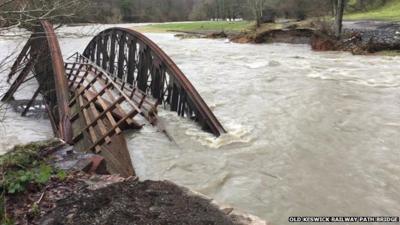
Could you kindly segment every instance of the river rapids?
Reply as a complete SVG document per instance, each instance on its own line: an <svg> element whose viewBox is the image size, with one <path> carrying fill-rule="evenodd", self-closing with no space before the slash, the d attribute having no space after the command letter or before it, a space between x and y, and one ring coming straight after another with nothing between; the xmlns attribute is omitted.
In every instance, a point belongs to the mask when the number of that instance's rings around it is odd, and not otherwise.
<svg viewBox="0 0 400 225"><path fill-rule="evenodd" d="M152 127L146 127L138 132L130 132L126 134L135 169L140 179L170 180L202 193L222 202L256 215L274 224L288 224L288 216L398 216L400 207L400 57L378 56L356 56L342 52L313 52L308 45L274 44L255 45L230 43L226 40L194 39L179 39L168 33L148 33L148 37L157 43L174 60L187 76L229 132L218 138L204 132L194 123L162 109L160 115L174 141L172 141ZM52 137L50 122L43 118L23 118L9 109L0 129L0 144L3 152L15 144ZM96 31L102 29L91 27L74 27L60 29L60 41L65 57L84 48ZM1 58L18 46L19 39L0 39ZM17 98L29 99L34 89L32 84L18 94ZM93 31L92 35L75 36L71 34L77 31ZM7 73L3 72L1 81Z"/></svg>

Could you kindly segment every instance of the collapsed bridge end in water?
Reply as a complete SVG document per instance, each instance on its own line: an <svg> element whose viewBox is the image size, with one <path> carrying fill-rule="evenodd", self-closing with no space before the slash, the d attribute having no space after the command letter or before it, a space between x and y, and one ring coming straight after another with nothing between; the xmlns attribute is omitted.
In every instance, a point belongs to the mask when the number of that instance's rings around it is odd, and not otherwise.
<svg viewBox="0 0 400 225"><path fill-rule="evenodd" d="M64 62L56 35L51 24L45 21L41 21L39 28L32 34L11 69L9 76L9 81L14 81L2 100L6 101L12 99L14 94L23 83L33 78L37 80L39 87L25 108L22 114L26 114L38 95L42 94L55 135L68 143L73 144L82 151L93 151L103 155L108 161L109 169L126 176L134 175L134 171L125 140L122 131L126 129L139 129L144 125L135 118L141 116L153 124L157 119L157 106L162 104L179 115L196 121L206 130L217 136L221 135L225 130L193 86L182 72L170 58L153 42L138 32L126 29L116 28L105 30L93 38L82 55L78 53L74 55L74 61L69 63Z"/></svg>

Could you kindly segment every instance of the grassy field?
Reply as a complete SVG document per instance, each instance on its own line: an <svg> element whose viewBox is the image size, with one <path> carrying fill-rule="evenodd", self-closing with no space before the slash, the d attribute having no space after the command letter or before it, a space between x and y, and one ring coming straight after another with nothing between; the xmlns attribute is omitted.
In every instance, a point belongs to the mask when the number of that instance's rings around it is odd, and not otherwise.
<svg viewBox="0 0 400 225"><path fill-rule="evenodd" d="M345 19L352 20L377 20L396 21L400 21L400 1L398 0L393 0L393 1L384 6L380 8L376 9L366 12L350 14L345 16Z"/></svg>
<svg viewBox="0 0 400 225"><path fill-rule="evenodd" d="M138 27L139 30L146 32L165 32L173 30L174 31L231 31L241 31L249 29L253 23L249 21L239 21L235 22L223 21L203 21L199 22L195 22L173 23L166 23L154 24L141 27Z"/></svg>
<svg viewBox="0 0 400 225"><path fill-rule="evenodd" d="M219 31L234 32L245 31L249 30L254 29L254 22L250 21L238 21L234 22L224 21L197 21L193 22L162 23L161 23L135 27L133 28L137 30L143 32L158 32L179 31L196 32ZM369 11L365 12L353 13L345 15L345 20L375 20L396 21L400 21L400 0L393 0L382 7ZM271 24L266 24L257 30L262 30L266 27L267 29L271 29ZM276 23L274 28L281 28Z"/></svg>

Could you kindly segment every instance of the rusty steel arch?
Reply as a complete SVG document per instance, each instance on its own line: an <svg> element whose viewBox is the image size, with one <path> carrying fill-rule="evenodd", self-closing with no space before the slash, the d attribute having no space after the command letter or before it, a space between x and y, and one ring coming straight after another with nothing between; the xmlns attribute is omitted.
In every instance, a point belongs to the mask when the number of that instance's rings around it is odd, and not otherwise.
<svg viewBox="0 0 400 225"><path fill-rule="evenodd" d="M2 99L4 101L10 100L21 85L32 78L36 78L39 87L33 97L24 110L23 115L28 111L31 105L39 93L43 96L55 135L68 143L72 144L72 128L70 120L70 109L68 105L70 94L68 89L64 66L64 62L57 37L54 31L52 24L47 21L41 21L34 29L33 33L20 53L12 67L8 77L8 81L16 77L10 88L5 94ZM27 77L33 72L33 77L29 78Z"/></svg>
<svg viewBox="0 0 400 225"><path fill-rule="evenodd" d="M176 112L180 116L189 118L199 123L203 129L207 130L218 136L226 132L223 127L197 91L184 74L172 60L161 48L148 38L142 34L133 30L122 28L111 28L100 33L92 39L82 55L109 73L115 81L118 81L123 88L138 89L155 99L159 105L163 103L164 107Z"/></svg>
<svg viewBox="0 0 400 225"><path fill-rule="evenodd" d="M32 106L45 106L55 135L70 144L80 151L91 151L105 157L108 171L115 171L125 176L130 176L135 174L123 131L130 129L140 129L147 124L157 125L171 140L169 134L158 121L157 106L161 104L177 112L179 116L186 117L196 121L205 129L218 136L225 132L222 126L187 78L171 59L153 42L138 32L121 28L114 28L106 30L94 37L87 47L83 55L76 53L64 62L57 37L50 22L40 21L11 68L7 81L12 83L9 89L2 98L2 101L10 101L21 85L33 79L37 80L38 86L31 99L23 107L22 117L26 115ZM43 96L43 101L35 101L38 95Z"/></svg>
<svg viewBox="0 0 400 225"><path fill-rule="evenodd" d="M37 80L38 87L33 96L23 108L22 116L26 115L32 106L46 107L55 136L74 146L75 150L87 152L91 151L104 157L107 163L107 171L112 171L127 177L135 174L125 139L122 130L140 128L133 118L141 111L136 106L130 107L134 109L128 112L117 109L117 105L126 101L127 97L121 96L116 100L109 102L102 98L106 89L98 93L91 86L94 82L89 79L108 77L102 71L98 71L89 64L79 63L81 64L64 62L59 43L52 25L49 21L39 21L13 65L8 77L8 81L11 85L7 92L2 96L2 101L13 101L15 94L22 85L31 80ZM108 82L112 79L107 78L106 87L118 87L116 83ZM43 101L35 101L39 95L43 96ZM116 93L117 97L122 94ZM78 69L73 67L77 65Z"/></svg>

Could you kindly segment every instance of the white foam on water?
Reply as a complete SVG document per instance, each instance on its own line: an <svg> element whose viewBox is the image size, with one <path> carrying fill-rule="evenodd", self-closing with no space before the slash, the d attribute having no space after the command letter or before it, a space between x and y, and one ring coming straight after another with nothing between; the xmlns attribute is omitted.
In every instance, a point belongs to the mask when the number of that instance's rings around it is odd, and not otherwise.
<svg viewBox="0 0 400 225"><path fill-rule="evenodd" d="M222 136L216 137L204 132L197 129L188 129L185 133L190 136L195 140L206 146L214 149L218 149L224 146L237 143L248 143L252 141L251 133L251 129L242 125L232 122L228 123L224 123L225 128L227 131L227 133L220 135Z"/></svg>
<svg viewBox="0 0 400 225"><path fill-rule="evenodd" d="M246 63L245 66L251 69L257 69L265 67L269 65L269 62L261 61L260 62Z"/></svg>
<svg viewBox="0 0 400 225"><path fill-rule="evenodd" d="M170 34L146 34L154 41L175 61L211 108L228 132L217 138L201 129L195 122L177 116L174 112L160 111L160 115L167 123L167 129L175 141L170 140L155 128L147 127L127 137L132 156L137 172L142 179L168 179L205 193L216 199L255 214L275 224L288 224L287 217L295 215L314 215L373 214L383 215L396 214L400 211L398 191L399 180L395 179L400 173L399 160L398 150L400 145L399 112L400 57L358 56L340 52L312 52L307 45L273 44L258 45L226 43L222 40L192 39L181 40ZM0 134L5 148L15 142L44 137L51 132L51 126L39 121L20 119L19 115L11 115L6 133ZM92 37L72 38L67 36L59 40L65 54L83 50ZM61 28L58 32L91 34L97 30L115 25L100 28L90 27ZM23 91L27 98L31 97L32 91ZM10 43L6 41L0 41L0 48ZM17 137L28 137L22 140Z"/></svg>

